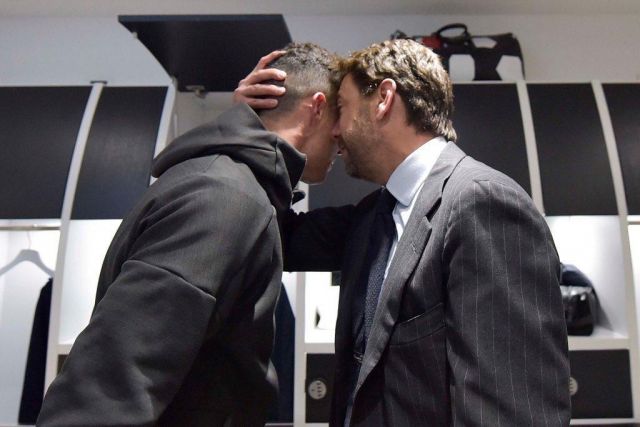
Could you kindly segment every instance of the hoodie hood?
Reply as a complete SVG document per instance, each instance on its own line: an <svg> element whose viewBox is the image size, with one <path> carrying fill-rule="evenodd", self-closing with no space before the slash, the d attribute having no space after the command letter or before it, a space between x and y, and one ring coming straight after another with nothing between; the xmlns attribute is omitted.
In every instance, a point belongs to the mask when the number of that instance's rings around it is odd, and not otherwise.
<svg viewBox="0 0 640 427"><path fill-rule="evenodd" d="M152 175L157 178L173 166L189 159L219 154L227 156L249 167L279 213L291 205L292 191L301 177L306 161L306 157L274 133L267 131L255 112L245 104L239 104L220 115L215 121L192 130L179 137L167 146L154 160L152 167Z"/></svg>

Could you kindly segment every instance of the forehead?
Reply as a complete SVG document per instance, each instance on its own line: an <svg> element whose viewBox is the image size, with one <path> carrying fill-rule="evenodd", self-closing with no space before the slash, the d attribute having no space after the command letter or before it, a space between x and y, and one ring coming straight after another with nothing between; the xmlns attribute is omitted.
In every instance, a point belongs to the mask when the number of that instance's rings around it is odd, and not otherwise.
<svg viewBox="0 0 640 427"><path fill-rule="evenodd" d="M357 87L351 74L347 74L343 79L341 83L339 88L338 95L339 99L344 100L344 99L352 97L358 93Z"/></svg>

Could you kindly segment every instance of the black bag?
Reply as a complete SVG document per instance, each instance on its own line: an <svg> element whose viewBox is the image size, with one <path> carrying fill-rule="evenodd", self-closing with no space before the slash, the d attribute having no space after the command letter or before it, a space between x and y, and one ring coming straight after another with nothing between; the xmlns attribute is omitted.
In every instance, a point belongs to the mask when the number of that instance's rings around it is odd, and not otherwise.
<svg viewBox="0 0 640 427"><path fill-rule="evenodd" d="M597 320L599 305L595 291L590 280L578 269L574 265L562 264L560 285L568 334L571 335L591 335Z"/></svg>
<svg viewBox="0 0 640 427"><path fill-rule="evenodd" d="M453 81L489 80L524 80L524 68L521 48L517 39L510 33L493 35L475 36L470 35L465 24L455 23L444 26L430 35L408 36L401 31L397 31L391 35L392 39L402 38L415 40L430 48L441 57L443 65L448 71ZM458 35L447 35L443 33L458 30Z"/></svg>

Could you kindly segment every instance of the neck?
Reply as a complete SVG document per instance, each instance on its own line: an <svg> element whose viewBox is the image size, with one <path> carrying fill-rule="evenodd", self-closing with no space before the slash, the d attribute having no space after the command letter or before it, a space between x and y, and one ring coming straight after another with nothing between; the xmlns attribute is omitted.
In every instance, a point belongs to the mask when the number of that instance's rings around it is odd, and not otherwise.
<svg viewBox="0 0 640 427"><path fill-rule="evenodd" d="M290 116L290 117L279 118L274 120L269 117L263 117L262 120L264 126L268 131L273 132L296 149L296 150L301 151L303 138L302 122Z"/></svg>
<svg viewBox="0 0 640 427"><path fill-rule="evenodd" d="M385 138L384 149L384 153L381 160L382 160L379 179L375 180L381 185L385 185L393 173L402 162L417 149L436 136L427 132L417 132L415 128L404 125L402 126L389 128L387 132L383 132Z"/></svg>

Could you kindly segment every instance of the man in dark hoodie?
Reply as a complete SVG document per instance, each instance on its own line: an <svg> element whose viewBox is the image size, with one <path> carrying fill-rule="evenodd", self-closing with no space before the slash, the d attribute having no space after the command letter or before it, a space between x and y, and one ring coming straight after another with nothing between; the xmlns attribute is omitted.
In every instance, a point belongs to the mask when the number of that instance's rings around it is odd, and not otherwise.
<svg viewBox="0 0 640 427"><path fill-rule="evenodd" d="M38 426L264 426L268 408L277 393L277 382L270 358L273 340L273 312L280 288L282 269L282 258L278 218L291 205L292 191L299 179L309 183L322 181L338 150L330 132L335 120L334 92L328 67L334 55L313 44L293 44L272 64L287 73L286 94L277 109L257 115L247 105L239 105L222 114L216 121L193 130L174 141L154 160L153 173L158 179L123 221L106 255L98 285L96 305L89 324L78 337L62 369L47 392L38 422ZM263 58L266 63L276 56Z"/></svg>

